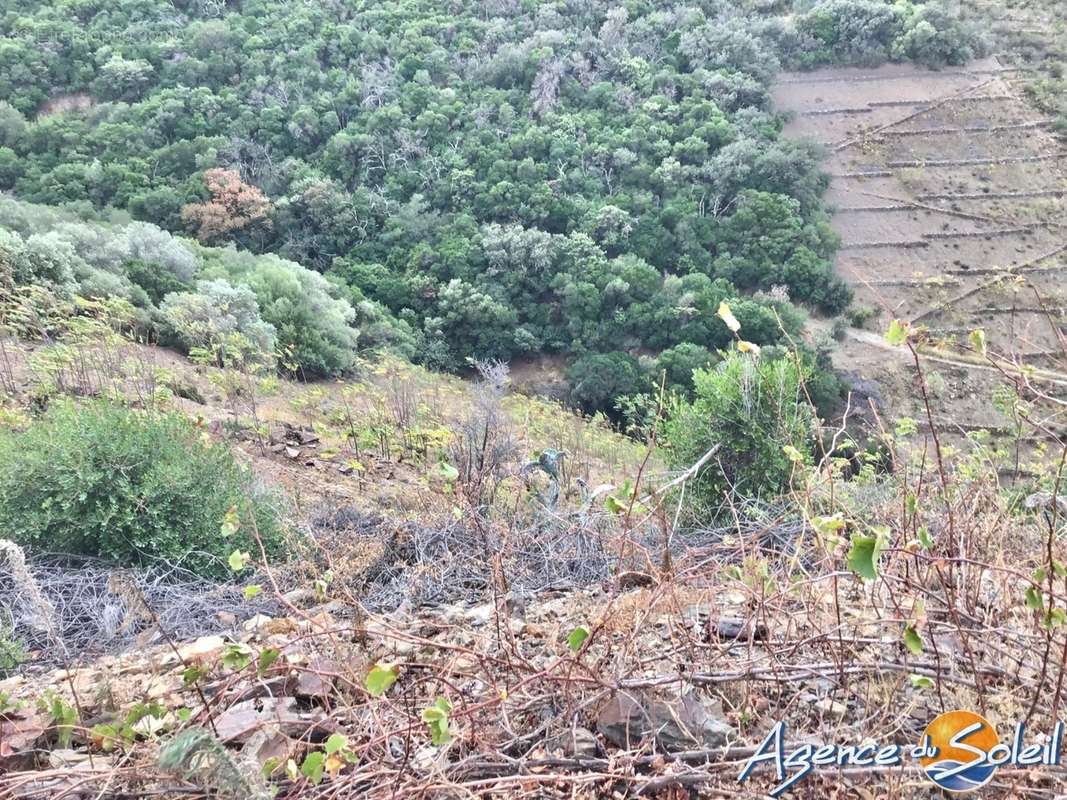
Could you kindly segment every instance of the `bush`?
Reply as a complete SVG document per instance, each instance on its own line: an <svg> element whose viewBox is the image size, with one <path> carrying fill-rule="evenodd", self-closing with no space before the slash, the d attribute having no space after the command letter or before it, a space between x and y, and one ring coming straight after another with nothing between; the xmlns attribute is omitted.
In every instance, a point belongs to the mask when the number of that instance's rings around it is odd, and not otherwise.
<svg viewBox="0 0 1067 800"><path fill-rule="evenodd" d="M710 350L697 344L685 342L668 349L659 354L657 361L657 372L665 373L666 390L689 396L693 390L693 371L707 367L718 359Z"/></svg>
<svg viewBox="0 0 1067 800"><path fill-rule="evenodd" d="M592 354L581 357L567 368L566 377L570 385L570 401L584 412L590 414L600 411L615 419L620 418L614 404L621 397L640 393L648 389L649 383L637 359L621 351L603 354Z"/></svg>
<svg viewBox="0 0 1067 800"><path fill-rule="evenodd" d="M695 504L710 513L716 512L728 497L735 500L779 495L789 487L793 463L783 449L787 445L795 448L806 461L810 458L812 429L811 409L801 399L798 370L793 359L785 357L774 360L753 357L733 351L715 369L699 370L694 372L695 398L692 402L676 401L670 409L664 430L672 467L689 468L715 445L719 446L717 453L690 484Z"/></svg>
<svg viewBox="0 0 1067 800"><path fill-rule="evenodd" d="M200 281L195 292L178 292L167 295L160 310L165 325L164 338L181 346L187 351L197 348L215 350L219 364L226 365L226 346L235 334L240 334L254 352L262 354L262 361L269 362L274 359L275 329L260 318L257 300L251 289L245 286L233 287L223 280Z"/></svg>
<svg viewBox="0 0 1067 800"><path fill-rule="evenodd" d="M103 402L81 405L65 402L56 405L24 431L0 433L0 529L18 545L36 550L106 558L129 566L164 561L212 578L229 575L226 558L235 548L256 553L249 510L269 556L282 553L282 532L277 515L267 498L251 490L249 477L223 445L206 443L195 427L179 414L148 414ZM224 539L219 531L228 510L236 505L244 522L237 533Z"/></svg>
<svg viewBox="0 0 1067 800"><path fill-rule="evenodd" d="M15 639L12 627L0 623L0 679L18 668L20 664L28 660L29 655L21 643Z"/></svg>
<svg viewBox="0 0 1067 800"><path fill-rule="evenodd" d="M277 337L277 348L283 356L283 365L311 376L332 376L342 373L353 364L359 334L351 325L356 313L347 301L336 296L338 290L321 275L290 261L271 255L258 256L228 248L201 250L206 261L203 275L223 277L235 285L246 285L255 295L262 319L274 327Z"/></svg>

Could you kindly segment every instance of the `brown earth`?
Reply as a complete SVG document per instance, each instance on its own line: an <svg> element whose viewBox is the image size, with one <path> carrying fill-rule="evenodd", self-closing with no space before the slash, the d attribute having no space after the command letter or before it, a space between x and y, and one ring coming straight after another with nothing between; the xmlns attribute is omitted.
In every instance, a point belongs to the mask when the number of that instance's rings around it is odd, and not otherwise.
<svg viewBox="0 0 1067 800"><path fill-rule="evenodd" d="M931 71L908 65L887 65L872 69L840 68L782 75L773 95L780 110L793 113L786 134L813 138L825 146L833 229L842 237L834 267L855 290L856 304L876 312L865 331L850 328L835 355L836 366L878 382L891 415L924 418L910 352L886 345L880 335L894 318L909 323L922 333L922 349L939 357L927 365L935 417L948 430L1001 429L1009 422L990 402L998 373L966 345L971 330L984 329L990 354L1017 369L1042 369L1041 389L1051 397L1049 425L1062 427L1067 366L1063 329L1067 302L1061 280L1067 259L1065 148L1048 130L1048 121L1019 95L1020 72L988 58L963 68Z"/></svg>

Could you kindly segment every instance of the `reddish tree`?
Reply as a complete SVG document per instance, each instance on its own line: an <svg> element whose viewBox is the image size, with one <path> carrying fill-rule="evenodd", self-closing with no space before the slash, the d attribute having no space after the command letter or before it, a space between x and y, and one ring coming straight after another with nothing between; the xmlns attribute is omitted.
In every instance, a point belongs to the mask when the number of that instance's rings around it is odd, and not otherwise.
<svg viewBox="0 0 1067 800"><path fill-rule="evenodd" d="M184 205L181 214L182 220L196 231L197 239L206 244L216 242L242 230L258 227L269 227L272 208L269 200L259 188L243 182L236 171L220 168L213 168L204 173L205 182L212 196L207 202Z"/></svg>

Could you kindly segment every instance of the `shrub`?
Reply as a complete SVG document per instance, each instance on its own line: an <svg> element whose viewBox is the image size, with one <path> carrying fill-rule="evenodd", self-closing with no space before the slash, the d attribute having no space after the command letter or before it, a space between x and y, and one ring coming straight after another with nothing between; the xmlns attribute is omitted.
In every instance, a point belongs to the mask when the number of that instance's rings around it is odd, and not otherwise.
<svg viewBox="0 0 1067 800"><path fill-rule="evenodd" d="M697 344L687 342L679 344L660 353L657 360L657 372L662 371L665 375L666 389L686 395L690 395L693 387L693 374L695 370L707 367L717 360L710 350Z"/></svg>
<svg viewBox="0 0 1067 800"><path fill-rule="evenodd" d="M272 361L275 347L275 329L260 318L257 300L252 290L245 286L233 287L223 280L200 281L195 292L178 292L167 295L160 309L166 328L165 337L189 350L200 348L215 350L220 364L225 364L227 343L234 334L240 334L253 350L263 354L263 361Z"/></svg>
<svg viewBox="0 0 1067 800"><path fill-rule="evenodd" d="M617 419L618 415L615 409L615 402L621 397L640 393L648 388L648 379L636 358L621 351L603 354L592 354L581 357L567 368L566 377L570 385L570 401L586 413L604 412L609 416Z"/></svg>
<svg viewBox="0 0 1067 800"><path fill-rule="evenodd" d="M222 277L235 285L246 285L255 295L262 319L274 327L277 337L277 348L283 355L284 364L309 376L334 376L347 370L353 364L359 334L351 325L356 313L347 301L336 296L338 290L321 275L290 261L271 255L258 256L228 248L200 251L208 261L202 274Z"/></svg>
<svg viewBox="0 0 1067 800"><path fill-rule="evenodd" d="M689 468L716 444L720 448L690 485L696 505L712 514L729 498L740 499L778 495L788 489L794 464L782 448L791 445L806 460L810 457L812 428L810 408L801 400L798 370L793 359L785 357L774 360L758 358L733 351L714 369L698 370L694 372L695 398L692 402L677 400L670 409L664 430L672 467Z"/></svg>
<svg viewBox="0 0 1067 800"><path fill-rule="evenodd" d="M270 556L282 552L282 533L277 514L267 497L252 490L248 476L223 445L207 443L191 422L176 414L149 414L102 402L80 405L62 401L22 432L0 432L0 528L18 545L37 550L107 558L129 566L164 561L212 578L227 575L226 556L236 549L258 552L251 535L252 519ZM235 505L244 523L235 535L220 536L220 523Z"/></svg>
<svg viewBox="0 0 1067 800"><path fill-rule="evenodd" d="M962 22L958 17L940 4L933 3L925 6L909 6L902 32L892 43L892 54L895 59L913 61L931 67L963 64L984 52L984 46L976 32Z"/></svg>
<svg viewBox="0 0 1067 800"><path fill-rule="evenodd" d="M14 632L12 628L0 622L0 679L12 672L30 657L22 645L14 637Z"/></svg>

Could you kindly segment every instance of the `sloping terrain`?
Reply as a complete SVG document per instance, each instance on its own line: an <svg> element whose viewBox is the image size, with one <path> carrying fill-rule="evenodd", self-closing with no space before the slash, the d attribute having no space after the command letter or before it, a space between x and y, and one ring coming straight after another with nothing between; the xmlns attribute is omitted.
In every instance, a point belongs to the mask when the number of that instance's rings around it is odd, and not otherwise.
<svg viewBox="0 0 1067 800"><path fill-rule="evenodd" d="M983 329L989 349L1005 362L1038 370L1034 380L1061 394L1065 352L1062 331L1067 305L1061 276L1067 263L1067 232L1063 225L1067 181L1063 169L1067 150L1047 129L1050 121L1025 101L1017 90L1018 71L989 58L962 69L932 71L890 64L876 69L836 69L783 75L774 92L777 104L795 115L786 130L795 135L814 137L827 148L826 167L833 177L828 199L834 213L832 226L842 239L834 268L855 290L857 302L876 312L870 328L879 335L894 318L924 328L926 348L945 359L932 367L941 374L931 383L948 427L961 431L1003 427L1007 421L990 400L989 364L977 363L967 341L971 330ZM877 379L885 388L895 411L915 415L918 394L900 370L912 368L907 351L891 357L879 337L852 329L835 356L836 365ZM1047 421L1053 429L1063 423L1057 416Z"/></svg>

